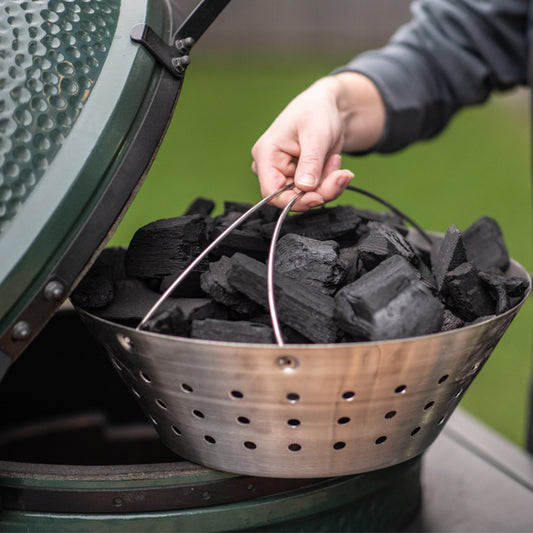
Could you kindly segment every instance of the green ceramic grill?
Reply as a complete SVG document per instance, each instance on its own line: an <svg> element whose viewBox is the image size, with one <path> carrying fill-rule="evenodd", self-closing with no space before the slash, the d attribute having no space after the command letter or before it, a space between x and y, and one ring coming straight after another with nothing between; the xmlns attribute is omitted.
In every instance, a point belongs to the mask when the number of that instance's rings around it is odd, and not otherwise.
<svg viewBox="0 0 533 533"><path fill-rule="evenodd" d="M191 47L230 0L202 1L185 21L176 6L169 1L141 0L0 0L0 258L0 365L4 371L25 348L61 304L102 247L139 187L168 125L180 90Z"/></svg>

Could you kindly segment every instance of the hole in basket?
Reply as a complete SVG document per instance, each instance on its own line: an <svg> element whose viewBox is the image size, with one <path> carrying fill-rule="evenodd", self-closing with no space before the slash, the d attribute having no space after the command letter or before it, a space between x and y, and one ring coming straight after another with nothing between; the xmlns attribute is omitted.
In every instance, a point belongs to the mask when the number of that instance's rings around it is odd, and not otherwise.
<svg viewBox="0 0 533 533"><path fill-rule="evenodd" d="M344 425L349 423L350 422L350 418L348 417L342 417L338 419L337 422L340 425Z"/></svg>
<svg viewBox="0 0 533 533"><path fill-rule="evenodd" d="M449 377L449 375L445 374L447 375L443 375L438 381L438 384L441 384L445 382Z"/></svg>
<svg viewBox="0 0 533 533"><path fill-rule="evenodd" d="M244 395L243 394L241 391L236 390L232 390L230 394L233 398L238 399L242 399Z"/></svg>
<svg viewBox="0 0 533 533"><path fill-rule="evenodd" d="M424 411L425 409L426 411L430 409L434 406L435 402L433 401L428 402L424 407Z"/></svg>
<svg viewBox="0 0 533 533"><path fill-rule="evenodd" d="M439 419L438 424L439 426L443 424L445 422L446 418L446 416L443 416Z"/></svg>
<svg viewBox="0 0 533 533"><path fill-rule="evenodd" d="M156 427L158 424L157 420L151 415L149 415L149 417L152 422Z"/></svg>
<svg viewBox="0 0 533 533"><path fill-rule="evenodd" d="M480 365L479 361L478 363L477 361L472 367L472 371L477 371Z"/></svg>
<svg viewBox="0 0 533 533"><path fill-rule="evenodd" d="M192 393L193 392L193 388L189 385L185 383L183 383L181 384L181 388L184 392L188 393Z"/></svg>
<svg viewBox="0 0 533 533"><path fill-rule="evenodd" d="M375 444L378 445L382 444L383 443L387 440L387 437L385 436L380 436L380 437L376 439Z"/></svg>
<svg viewBox="0 0 533 533"><path fill-rule="evenodd" d="M182 435L181 431L175 426L173 425L172 424L171 429L175 435L180 436Z"/></svg>
<svg viewBox="0 0 533 533"><path fill-rule="evenodd" d="M396 416L397 412L398 411L393 410L388 412L385 415L385 419L390 419Z"/></svg>
<svg viewBox="0 0 533 533"><path fill-rule="evenodd" d="M247 417L241 416L240 415L237 419L238 422L242 424L249 424L250 422L250 421Z"/></svg>
<svg viewBox="0 0 533 533"><path fill-rule="evenodd" d="M297 419L291 419L287 421L287 424L292 427L296 427L300 425L301 423L301 421Z"/></svg>
<svg viewBox="0 0 533 533"><path fill-rule="evenodd" d="M156 399L156 404L161 408L165 410L167 409L167 407L165 403L161 400L160 399Z"/></svg>
<svg viewBox="0 0 533 533"><path fill-rule="evenodd" d="M286 395L287 400L288 400L293 403L299 401L300 399L300 398L299 394L295 393L290 393Z"/></svg>
<svg viewBox="0 0 533 533"><path fill-rule="evenodd" d="M198 418L200 419L204 419L205 417L204 413L201 411L197 410L193 410L193 415Z"/></svg>
<svg viewBox="0 0 533 533"><path fill-rule="evenodd" d="M355 392L353 391L346 391L342 394L342 398L347 401L352 401L355 396Z"/></svg>
<svg viewBox="0 0 533 533"><path fill-rule="evenodd" d="M297 452L301 450L302 446L299 444L295 443L291 443L288 447L289 450L295 452Z"/></svg>
<svg viewBox="0 0 533 533"><path fill-rule="evenodd" d="M116 369L120 372L123 372L124 368L123 367L116 359L112 358L111 360Z"/></svg>
<svg viewBox="0 0 533 533"><path fill-rule="evenodd" d="M253 442L249 441L245 441L247 442L244 442L244 446L248 449L253 450L257 448L257 445Z"/></svg>
<svg viewBox="0 0 533 533"><path fill-rule="evenodd" d="M140 399L141 397L140 393L134 388L132 386L131 390L134 395L138 398Z"/></svg>
<svg viewBox="0 0 533 533"><path fill-rule="evenodd" d="M395 389L395 393L398 394L402 394L406 392L407 385L400 385Z"/></svg>
<svg viewBox="0 0 533 533"><path fill-rule="evenodd" d="M347 443L339 441L334 444L333 447L336 450L340 450L344 448L345 448L346 444Z"/></svg>
<svg viewBox="0 0 533 533"><path fill-rule="evenodd" d="M204 437L205 441L211 444L215 444L216 442L216 441L213 437L209 435L205 435Z"/></svg>
<svg viewBox="0 0 533 533"><path fill-rule="evenodd" d="M456 398L460 397L463 392L463 390L461 387L456 393L454 396L454 398Z"/></svg>
<svg viewBox="0 0 533 533"><path fill-rule="evenodd" d="M151 383L151 378L145 373L141 371L140 374L140 376L145 382L150 383Z"/></svg>
<svg viewBox="0 0 533 533"><path fill-rule="evenodd" d="M411 436L415 436L420 430L421 428L419 427L414 428L411 432Z"/></svg>

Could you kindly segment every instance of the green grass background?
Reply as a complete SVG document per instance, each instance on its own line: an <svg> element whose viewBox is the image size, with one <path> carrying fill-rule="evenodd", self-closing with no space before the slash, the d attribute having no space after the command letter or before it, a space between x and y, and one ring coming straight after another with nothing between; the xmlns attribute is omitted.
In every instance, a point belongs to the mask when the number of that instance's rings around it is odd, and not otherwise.
<svg viewBox="0 0 533 533"><path fill-rule="evenodd" d="M256 179L250 170L252 145L289 100L320 76L346 61L349 57L221 57L201 52L194 55L172 123L145 183L114 236L111 245L126 245L137 227L156 219L181 215L191 201L198 196L211 197L220 207L224 200L256 202L260 197ZM386 156L344 157L344 165L356 173L355 184L373 191L394 203L427 229L442 232L452 223L464 230L481 215L490 215L500 222L511 256L532 271L529 114L528 99L516 94L512 97L495 97L488 104L460 112L444 133L435 140L418 144L400 153ZM491 426L520 445L524 445L529 381L532 375L532 352L531 341L532 309L528 301L463 399L461 405ZM381 208L353 193L346 192L339 202Z"/></svg>

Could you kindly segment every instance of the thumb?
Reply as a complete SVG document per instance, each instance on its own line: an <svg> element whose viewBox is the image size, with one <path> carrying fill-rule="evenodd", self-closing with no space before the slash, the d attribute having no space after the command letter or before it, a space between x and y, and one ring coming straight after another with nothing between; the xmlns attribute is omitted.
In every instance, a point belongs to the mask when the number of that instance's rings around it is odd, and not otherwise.
<svg viewBox="0 0 533 533"><path fill-rule="evenodd" d="M325 149L321 150L319 146L301 143L301 151L295 173L294 181L297 188L303 191L307 191L314 190L319 184L322 177L325 163L326 154Z"/></svg>

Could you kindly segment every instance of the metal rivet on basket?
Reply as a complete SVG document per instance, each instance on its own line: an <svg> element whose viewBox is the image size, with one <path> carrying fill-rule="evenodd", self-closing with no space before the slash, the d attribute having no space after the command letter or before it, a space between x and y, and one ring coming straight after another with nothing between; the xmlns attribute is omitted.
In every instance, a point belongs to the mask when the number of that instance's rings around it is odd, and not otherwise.
<svg viewBox="0 0 533 533"><path fill-rule="evenodd" d="M203 491L201 495L202 499L206 501L210 500L211 498L212 497L210 492L208 491Z"/></svg>
<svg viewBox="0 0 533 533"><path fill-rule="evenodd" d="M132 340L129 336L121 334L118 334L117 337L118 341L122 348L129 352L131 352L133 348L134 344Z"/></svg>
<svg viewBox="0 0 533 533"><path fill-rule="evenodd" d="M118 497L115 497L113 500L113 505L116 507L121 507L123 503L123 502L122 498Z"/></svg>
<svg viewBox="0 0 533 533"><path fill-rule="evenodd" d="M46 284L44 288L44 296L47 301L51 302L55 302L60 300L64 296L65 292L65 288L63 284L57 280L53 280Z"/></svg>
<svg viewBox="0 0 533 533"><path fill-rule="evenodd" d="M250 483L247 488L248 491L250 492L254 492L256 491L256 487L255 484L251 483Z"/></svg>
<svg viewBox="0 0 533 533"><path fill-rule="evenodd" d="M280 369L284 371L292 371L296 369L299 365L299 363L298 359L292 356L282 356L278 358L277 358L276 362Z"/></svg>

